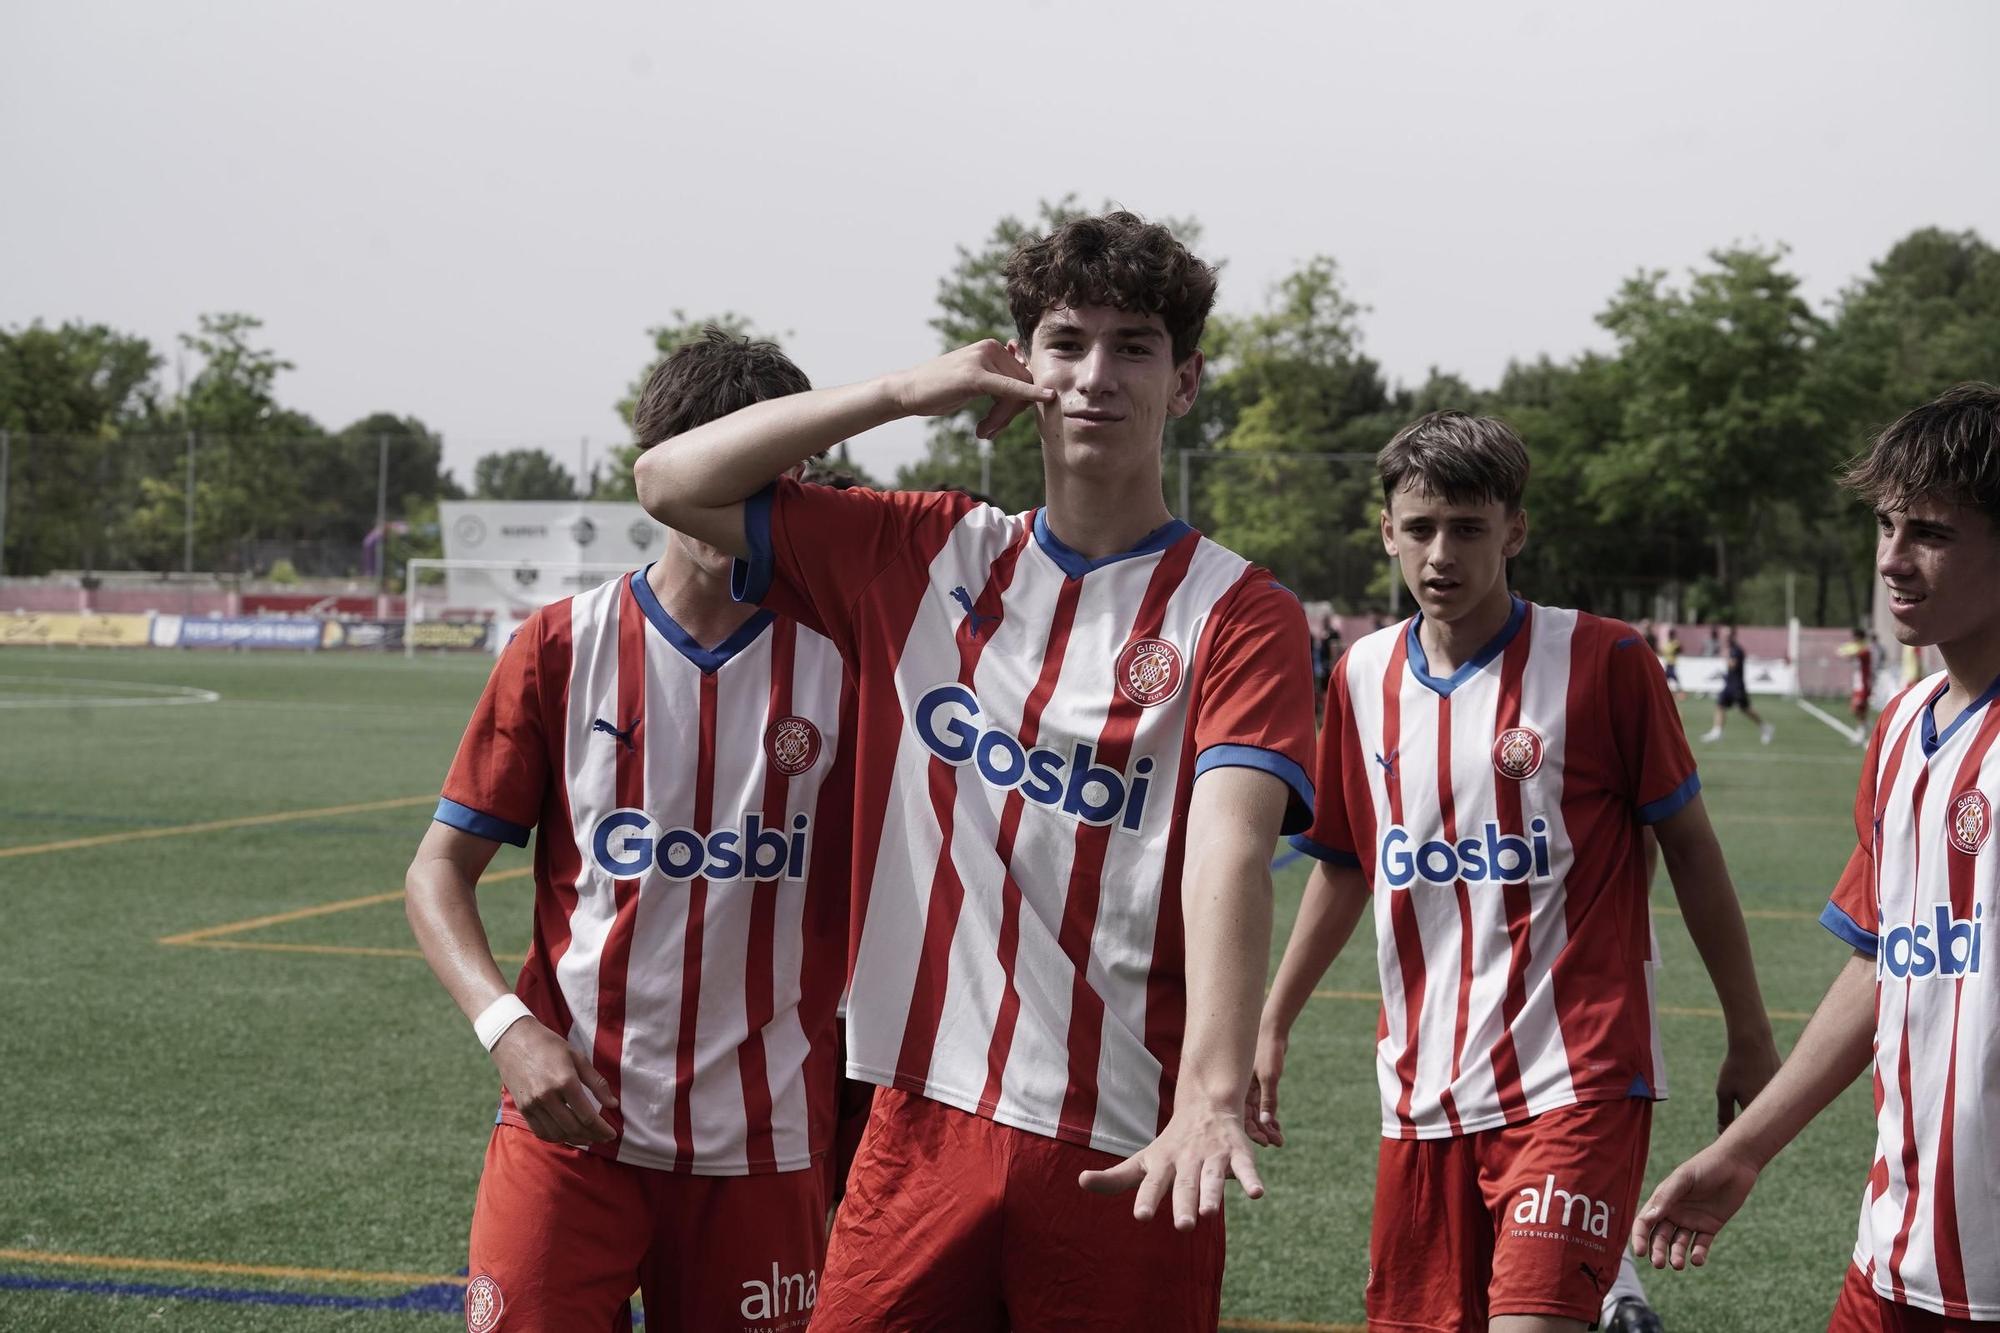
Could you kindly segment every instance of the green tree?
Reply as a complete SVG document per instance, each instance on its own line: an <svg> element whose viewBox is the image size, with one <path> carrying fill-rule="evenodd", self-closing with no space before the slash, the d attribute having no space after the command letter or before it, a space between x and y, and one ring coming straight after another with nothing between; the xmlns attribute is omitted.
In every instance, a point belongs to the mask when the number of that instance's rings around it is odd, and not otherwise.
<svg viewBox="0 0 2000 1333"><path fill-rule="evenodd" d="M154 376L162 361L145 339L102 326L71 322L52 329L37 321L24 328L0 329L0 428L9 431L6 542L0 553L0 573L39 573L69 563L97 564L101 544L123 517L122 494L114 494L113 479L124 474L128 454L140 446L130 437L147 429L156 418L158 389Z"/></svg>
<svg viewBox="0 0 2000 1333"><path fill-rule="evenodd" d="M1722 601L1769 550L1760 540L1776 508L1788 503L1823 511L1829 501L1831 465L1823 419L1806 383L1809 362L1823 325L1798 295L1798 279L1781 266L1783 250L1731 249L1713 252L1710 267L1695 271L1685 289L1669 286L1659 271L1630 278L1599 320L1617 339L1624 397L1617 434L1585 465L1586 489L1601 521L1678 560L1663 572L1689 578L1708 565Z"/></svg>
<svg viewBox="0 0 2000 1333"><path fill-rule="evenodd" d="M1067 222L1089 214L1072 194L1055 201L1041 201L1029 219L1005 215L979 245L957 247L957 260L938 284L938 313L930 322L943 352L988 338L1005 342L1018 334L1006 298L1004 272L1008 257L1020 242L1047 234ZM1043 503L1043 480L1040 441L1032 415L1018 417L990 443L990 467L982 467L982 444L973 433L983 404L952 416L929 421L925 456L898 469L894 485L905 490L953 486L980 489L984 471L989 495L1004 509L1014 513ZM1198 247L1202 230L1193 219L1163 220L1189 247ZM1168 445L1170 449L1193 428L1185 423L1168 427ZM1117 207L1108 202L1100 212Z"/></svg>
<svg viewBox="0 0 2000 1333"><path fill-rule="evenodd" d="M575 478L544 449L523 448L484 455L475 463L472 489L476 498L487 500L572 500L580 497Z"/></svg>

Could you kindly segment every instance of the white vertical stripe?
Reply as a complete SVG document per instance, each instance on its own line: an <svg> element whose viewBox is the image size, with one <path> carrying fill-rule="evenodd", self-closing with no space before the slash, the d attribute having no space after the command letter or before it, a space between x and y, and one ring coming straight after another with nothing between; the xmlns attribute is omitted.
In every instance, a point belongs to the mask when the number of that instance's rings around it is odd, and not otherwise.
<svg viewBox="0 0 2000 1333"><path fill-rule="evenodd" d="M1550 880L1533 885L1528 966L1523 981L1525 1002L1513 1025L1525 1098L1532 1114L1573 1103L1575 1094L1552 981L1552 967L1568 940L1565 887L1574 865L1573 843L1562 813L1570 733L1568 703L1577 612L1536 605L1533 614L1533 638L1522 687L1522 723L1544 737L1544 758L1540 769L1522 787L1522 816L1529 823L1538 816L1549 821Z"/></svg>
<svg viewBox="0 0 2000 1333"><path fill-rule="evenodd" d="M1488 1121L1502 1116L1492 1058L1492 1048L1504 1030L1504 1005L1511 964L1505 893L1498 884L1471 884L1466 893L1473 961L1467 1013L1467 1027L1460 1053L1460 1075L1451 1092L1462 1122ZM1459 841L1482 837L1484 824L1498 818L1495 770L1491 754L1500 700L1501 657L1454 689L1451 698L1452 729L1451 758L1455 832ZM1447 1044L1455 1037L1455 1027L1444 1032ZM1453 976L1450 984L1455 995L1461 979Z"/></svg>
<svg viewBox="0 0 2000 1333"><path fill-rule="evenodd" d="M603 948L615 911L615 880L597 867L591 851L591 832L597 818L616 807L614 739L592 731L593 719L614 719L617 706L617 606L622 583L615 579L571 600L572 668L567 697L566 786L580 869L576 886L577 902L570 918L570 944L555 966L556 978L572 1016L569 1044L587 1057L592 1052L597 1030L599 974ZM630 718L612 722L622 728Z"/></svg>

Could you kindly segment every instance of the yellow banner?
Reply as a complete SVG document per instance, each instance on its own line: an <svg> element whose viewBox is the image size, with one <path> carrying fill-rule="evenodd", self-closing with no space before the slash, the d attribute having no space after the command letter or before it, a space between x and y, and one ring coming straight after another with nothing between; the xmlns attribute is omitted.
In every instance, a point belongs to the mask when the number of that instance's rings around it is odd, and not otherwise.
<svg viewBox="0 0 2000 1333"><path fill-rule="evenodd" d="M89 646L135 647L148 645L150 638L151 616L143 614L47 613L11 612L0 614L0 645Z"/></svg>

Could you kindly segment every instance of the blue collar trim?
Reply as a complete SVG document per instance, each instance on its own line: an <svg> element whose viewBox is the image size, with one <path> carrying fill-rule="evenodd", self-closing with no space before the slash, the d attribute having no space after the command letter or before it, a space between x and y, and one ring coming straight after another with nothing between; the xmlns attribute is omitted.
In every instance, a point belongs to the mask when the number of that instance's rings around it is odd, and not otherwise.
<svg viewBox="0 0 2000 1333"><path fill-rule="evenodd" d="M1046 555L1071 579L1081 578L1096 570L1126 559L1163 552L1194 529L1180 518L1172 520L1147 536L1129 550L1094 559L1085 556L1063 543L1048 527L1045 507L1035 511L1033 526L1035 540Z"/></svg>
<svg viewBox="0 0 2000 1333"><path fill-rule="evenodd" d="M649 565L630 574L630 583L635 599L648 620L666 641L704 674L712 674L756 641L776 618L769 610L759 610L713 649L702 647L665 609L647 580Z"/></svg>
<svg viewBox="0 0 2000 1333"><path fill-rule="evenodd" d="M1926 759L1933 755L1972 717L2000 697L2000 678L1996 678L1979 697L1974 700L1940 733L1936 727L1935 706L1950 687L1949 678L1943 682L1925 703L1921 719L1921 742Z"/></svg>
<svg viewBox="0 0 2000 1333"><path fill-rule="evenodd" d="M1431 675L1419 631L1423 618L1420 610L1410 621L1407 628L1407 654L1411 672L1415 679L1440 695L1447 697L1459 686L1474 676L1502 653L1520 629L1526 618L1527 604L1523 599L1514 596L1509 618L1498 634L1473 657L1459 666L1449 678L1441 679Z"/></svg>

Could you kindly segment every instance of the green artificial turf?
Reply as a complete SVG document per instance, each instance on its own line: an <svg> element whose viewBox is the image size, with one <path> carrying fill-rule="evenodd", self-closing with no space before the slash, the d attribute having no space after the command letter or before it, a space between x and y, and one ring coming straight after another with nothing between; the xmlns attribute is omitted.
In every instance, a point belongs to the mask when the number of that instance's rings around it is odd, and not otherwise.
<svg viewBox="0 0 2000 1333"><path fill-rule="evenodd" d="M485 658L13 649L0 651L0 898L8 940L0 975L0 1067L10 1071L0 1167L0 1329L445 1329L497 1087L489 1062L418 958L394 899L248 928L242 922L395 892L488 664ZM1372 1003L1315 999L1296 1029L1282 1094L1289 1147L1262 1155L1268 1198L1230 1201L1225 1323L1359 1324L1377 1131ZM1848 854L1858 751L1799 709L1772 701L1780 736L1766 749L1740 721L1719 744L1698 747L1707 799L1746 906L1766 995L1774 1011L1809 1012L1846 951L1813 920ZM1849 1255L1872 1138L1865 1085L1857 1085L1778 1160L1702 1273L1647 1275L1654 1301L1676 1333L1820 1329ZM1648 1186L1711 1135L1722 1026L1712 1015L1671 1013L1662 1020L1675 1097L1657 1111ZM1715 1000L1662 879L1655 891L1664 1007L1709 1011ZM11 856L7 848L402 799L408 804ZM481 890L496 949L517 955L527 944L530 881L515 876ZM1325 990L1374 991L1372 952L1360 942L1330 972ZM217 692L219 702L137 706L109 703L170 685ZM1302 862L1279 871L1278 956L1306 873ZM264 1303L269 1294L410 1303L409 1310ZM216 1265L312 1270L310 1278L221 1271ZM525 867L526 854L506 849L491 874ZM1779 1045L1789 1048L1802 1022L1779 1018ZM1707 725L1706 706L1688 705L1690 733Z"/></svg>

